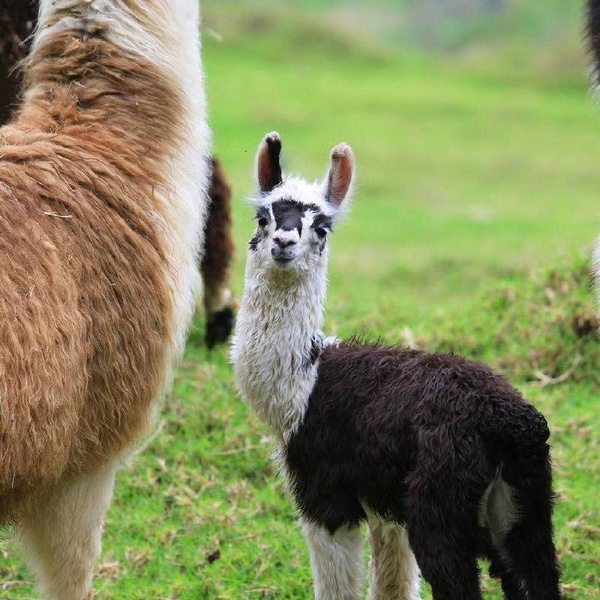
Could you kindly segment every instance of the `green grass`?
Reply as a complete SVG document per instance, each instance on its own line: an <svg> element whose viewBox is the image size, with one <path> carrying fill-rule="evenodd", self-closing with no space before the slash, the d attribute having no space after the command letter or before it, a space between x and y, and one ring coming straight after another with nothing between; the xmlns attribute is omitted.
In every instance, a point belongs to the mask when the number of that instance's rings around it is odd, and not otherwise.
<svg viewBox="0 0 600 600"><path fill-rule="evenodd" d="M593 599L600 585L598 496L600 429L597 323L587 269L587 252L598 230L600 175L600 117L588 94L582 56L558 71L554 53L543 60L513 48L510 57L434 56L361 42L294 13L240 9L233 14L213 2L206 7L206 25L223 36L222 43L206 34L204 53L216 150L229 171L235 189L235 236L239 250L232 284L240 295L245 245L252 229L251 212L242 199L252 188L253 153L262 135L275 127L282 133L290 167L313 178L325 170L328 149L343 138L355 148L360 176L352 214L333 236L327 330L343 336L358 333L435 349L452 350L485 360L504 371L547 416L552 427L557 491L556 525L566 600ZM122 470L108 520L96 582L98 599L309 599L310 581L307 553L296 524L297 515L269 463L271 440L238 397L224 347L209 355L202 344L202 319L197 318L171 395L160 418L160 434ZM0 582L12 582L0 598L21 599L34 597L30 574L24 568L14 543L1 541ZM490 598L500 598L496 585L485 579Z"/></svg>

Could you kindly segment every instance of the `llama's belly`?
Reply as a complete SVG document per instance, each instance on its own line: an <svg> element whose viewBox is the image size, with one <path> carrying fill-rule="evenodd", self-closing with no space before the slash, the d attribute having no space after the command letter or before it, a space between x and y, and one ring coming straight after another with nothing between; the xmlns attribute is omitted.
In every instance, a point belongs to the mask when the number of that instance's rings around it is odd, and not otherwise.
<svg viewBox="0 0 600 600"><path fill-rule="evenodd" d="M304 438L301 426L299 431L289 439L288 444L282 443L276 454L277 461L303 517L324 527L333 532L343 525L354 525L366 520L370 511L382 519L404 524L410 521L411 507L422 502L430 505L435 501L421 484L436 475L424 468L420 471L412 457L383 451L374 444L368 449L359 445L350 450L341 438L337 442L329 444L323 443L323 438ZM483 556L487 537L482 531L489 530L494 541L501 540L515 523L516 510L510 486L500 480L500 485L495 481L488 486L476 484L482 492L479 510L473 510L471 526L476 530L480 529L475 538ZM489 480L486 475L481 474L481 478ZM349 429L348 438L354 437Z"/></svg>
<svg viewBox="0 0 600 600"><path fill-rule="evenodd" d="M364 507L368 506L372 512L401 524L405 522L407 517L405 505L407 488L402 478L390 483L387 473L381 479L374 470L359 478L344 470L348 467L342 463L323 465L312 474L308 474L303 470L299 470L286 461L285 473L296 503L304 518L321 525L333 532L343 525L360 523L366 519Z"/></svg>

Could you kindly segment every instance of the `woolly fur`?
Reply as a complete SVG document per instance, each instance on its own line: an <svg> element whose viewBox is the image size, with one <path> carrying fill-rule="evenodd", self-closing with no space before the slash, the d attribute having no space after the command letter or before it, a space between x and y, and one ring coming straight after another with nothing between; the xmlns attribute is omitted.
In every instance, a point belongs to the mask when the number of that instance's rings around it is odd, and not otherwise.
<svg viewBox="0 0 600 600"><path fill-rule="evenodd" d="M328 247L324 241L316 240L311 228L318 212L334 221L342 212L326 200L329 176L322 184L310 184L295 176L285 176L283 181L267 193L263 193L253 200L254 207L270 215L270 223L264 228L257 227L255 235L256 245L251 245L246 264L244 293L237 321L231 356L242 394L260 418L267 422L278 436L285 438L298 427L304 416L309 396L317 377L317 364L309 359L316 345L323 345L324 337L322 331L328 256ZM277 231L272 206L287 199L309 208L303 213L301 233ZM298 256L292 269L280 269L274 266L271 257L271 241L278 235L292 236L297 240ZM256 163L259 170L261 162L260 155L268 139L280 142L276 132L267 135L260 147ZM341 148L352 158L351 150L345 145L339 145L332 153ZM352 173L347 182L347 193L352 183Z"/></svg>
<svg viewBox="0 0 600 600"><path fill-rule="evenodd" d="M3 358L0 364L0 521L18 520L39 496L60 482L115 460L148 426L151 409L167 383L173 359L182 348L197 286L197 260L206 208L207 166L197 157L206 156L209 142L199 56L197 1L192 0L146 1L126 0L56 1L41 1L39 29L26 70L24 99L12 123L0 130L0 254L2 261L0 272L0 351Z"/></svg>

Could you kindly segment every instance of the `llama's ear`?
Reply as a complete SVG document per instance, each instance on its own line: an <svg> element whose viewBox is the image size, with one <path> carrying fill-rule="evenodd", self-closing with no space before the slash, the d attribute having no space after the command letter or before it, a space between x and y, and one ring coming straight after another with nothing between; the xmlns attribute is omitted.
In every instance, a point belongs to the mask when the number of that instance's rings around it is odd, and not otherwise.
<svg viewBox="0 0 600 600"><path fill-rule="evenodd" d="M339 208L343 202L349 195L354 177L354 156L352 150L349 145L342 143L332 149L330 159L330 166L326 181L326 190L325 192L327 201L332 204L335 208Z"/></svg>
<svg viewBox="0 0 600 600"><path fill-rule="evenodd" d="M280 157L282 145L280 135L276 132L270 132L262 141L259 146L256 159L256 167L258 183L261 191L264 194L269 193L273 188L282 183L282 173L280 163Z"/></svg>

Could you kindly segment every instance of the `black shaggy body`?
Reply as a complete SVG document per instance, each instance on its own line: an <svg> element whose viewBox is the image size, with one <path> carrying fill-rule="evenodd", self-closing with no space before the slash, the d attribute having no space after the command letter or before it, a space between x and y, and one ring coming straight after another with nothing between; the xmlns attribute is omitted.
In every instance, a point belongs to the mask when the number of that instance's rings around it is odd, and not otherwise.
<svg viewBox="0 0 600 600"><path fill-rule="evenodd" d="M491 558L491 573L501 578L503 589L508 600L559 600L559 577L552 535L552 494L547 422L506 380L483 365L449 354L429 354L412 350L351 342L327 349L320 355L319 374L304 420L287 444L286 460L292 489L304 518L334 531L344 525L354 525L366 519L364 505L382 517L405 525L422 574L432 586L435 600L475 600L481 598L477 557ZM508 483L517 512L506 531L502 531L501 496L494 498L494 484L500 477L505 490Z"/></svg>

